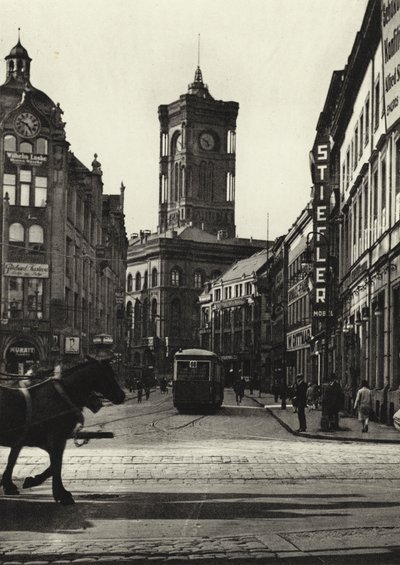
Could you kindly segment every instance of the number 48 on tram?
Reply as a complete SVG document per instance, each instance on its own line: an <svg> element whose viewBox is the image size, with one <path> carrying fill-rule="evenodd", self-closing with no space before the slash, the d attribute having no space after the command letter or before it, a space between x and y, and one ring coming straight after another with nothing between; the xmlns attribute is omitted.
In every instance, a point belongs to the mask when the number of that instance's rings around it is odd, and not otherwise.
<svg viewBox="0 0 400 565"><path fill-rule="evenodd" d="M223 401L224 389L222 366L220 359L216 354L210 351L199 349L187 349L176 353L174 359L173 392L173 402L178 411L188 411L193 410L212 411L220 407Z"/></svg>

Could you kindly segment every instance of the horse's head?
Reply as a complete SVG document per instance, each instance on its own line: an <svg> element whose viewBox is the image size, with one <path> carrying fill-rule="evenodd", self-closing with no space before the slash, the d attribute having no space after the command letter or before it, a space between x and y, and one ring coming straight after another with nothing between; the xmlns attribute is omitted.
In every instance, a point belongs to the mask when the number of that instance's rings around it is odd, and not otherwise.
<svg viewBox="0 0 400 565"><path fill-rule="evenodd" d="M94 386L94 390L102 395L113 403L116 404L120 404L124 402L125 398L125 394L117 382L112 366L109 360L96 360L96 376Z"/></svg>

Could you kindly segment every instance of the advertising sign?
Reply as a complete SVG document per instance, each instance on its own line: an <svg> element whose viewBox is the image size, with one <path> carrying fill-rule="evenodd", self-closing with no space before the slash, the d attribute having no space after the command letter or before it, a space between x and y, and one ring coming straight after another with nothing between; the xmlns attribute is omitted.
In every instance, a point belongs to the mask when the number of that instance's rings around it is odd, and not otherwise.
<svg viewBox="0 0 400 565"><path fill-rule="evenodd" d="M42 278L49 278L49 268L48 264L21 263L16 263L6 262L4 268L4 276L15 277Z"/></svg>
<svg viewBox="0 0 400 565"><path fill-rule="evenodd" d="M67 336L69 337L65 337L65 345L64 350L66 354L79 354L80 352L80 338L75 336Z"/></svg>
<svg viewBox="0 0 400 565"><path fill-rule="evenodd" d="M33 154L21 152L11 151L6 152L7 157L11 163L15 165L34 166L41 166L47 163L47 155L39 154Z"/></svg>
<svg viewBox="0 0 400 565"><path fill-rule="evenodd" d="M389 130L396 124L400 117L399 82L400 84L400 0L382 0L382 34L383 64L385 103L386 125Z"/></svg>
<svg viewBox="0 0 400 565"><path fill-rule="evenodd" d="M312 159L313 163L312 174L314 184L313 205L314 258L313 256L314 272L314 298L313 303L314 317L322 317L326 315L327 303L327 263L329 250L328 247L328 225L330 209L330 170L329 166L330 154L330 143L328 135L319 135L312 151Z"/></svg>

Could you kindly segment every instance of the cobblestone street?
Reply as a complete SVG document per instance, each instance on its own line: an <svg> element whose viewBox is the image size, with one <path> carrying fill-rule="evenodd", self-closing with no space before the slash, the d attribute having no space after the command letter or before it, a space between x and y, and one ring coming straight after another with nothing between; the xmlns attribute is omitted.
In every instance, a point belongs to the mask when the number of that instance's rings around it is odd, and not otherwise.
<svg viewBox="0 0 400 565"><path fill-rule="evenodd" d="M0 496L0 554L4 563L44 563L141 561L149 559L164 561L219 561L309 563L362 563L374 563L374 555L385 555L385 563L396 562L399 531L396 526L400 496L400 454L396 445L324 441L292 436L266 411L247 398L240 407L234 405L228 391L225 407L219 415L198 420L192 425L187 422L199 417L174 414L170 399L155 393L147 404L138 405L133 397L123 408L124 417L116 418L118 407L107 407L87 423L102 422L101 430L114 430L116 439L95 441L78 449L71 444L65 452L63 474L65 486L73 492L77 504L63 508L53 502L50 481L34 489L22 490L18 497ZM24 477L41 472L47 465L46 455L42 451L25 448L18 461L14 477L19 488ZM7 449L0 449L0 465L5 466ZM163 427L155 429L151 422L159 422L162 417Z"/></svg>

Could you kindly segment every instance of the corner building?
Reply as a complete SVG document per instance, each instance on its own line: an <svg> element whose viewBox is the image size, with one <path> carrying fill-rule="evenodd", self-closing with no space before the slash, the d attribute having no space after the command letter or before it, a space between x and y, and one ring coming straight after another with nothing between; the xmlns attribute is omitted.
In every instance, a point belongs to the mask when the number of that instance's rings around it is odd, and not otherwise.
<svg viewBox="0 0 400 565"><path fill-rule="evenodd" d="M337 350L336 367L341 376L349 408L354 398L361 379L368 379L373 395L373 407L376 418L383 422L392 423L392 415L400 406L400 143L400 116L399 91L395 73L400 63L400 44L397 38L397 32L400 25L400 4L391 0L370 0L343 74L342 83L331 126L332 148L336 169L335 178L340 178L339 281L340 311L336 330L340 340Z"/></svg>
<svg viewBox="0 0 400 565"><path fill-rule="evenodd" d="M187 93L171 104L160 106L158 111L160 127L159 223L157 234L142 230L131 238L128 253L128 263L126 309L130 320L128 342L131 362L137 365L152 365L161 373L167 371L176 350L198 344L200 317L198 298L206 281L217 277L236 261L249 256L266 247L267 241L235 238L235 197L236 121L239 105L235 102L215 101L204 82L201 70L197 67L193 83L189 84Z"/></svg>
<svg viewBox="0 0 400 565"><path fill-rule="evenodd" d="M19 41L6 58L6 81L0 88L0 172L2 181L1 208L1 296L0 369L13 373L24 373L34 363L49 366L62 359L67 366L75 363L91 350L93 336L97 333L108 333L117 341L125 335L122 315L116 317L115 292L123 290L127 242L124 227L123 204L123 186L120 195L106 196L103 192L101 164L94 158L91 171L69 150L61 107L30 83L31 58Z"/></svg>

